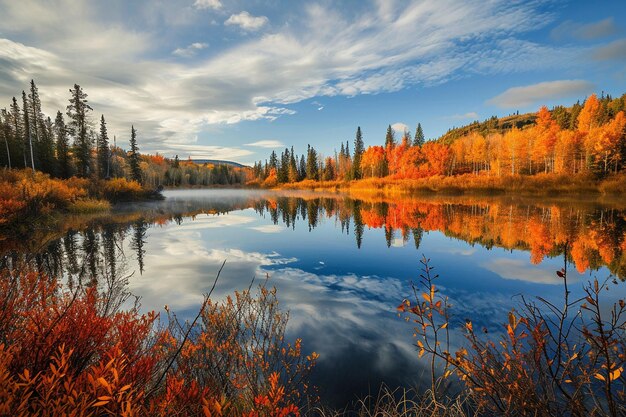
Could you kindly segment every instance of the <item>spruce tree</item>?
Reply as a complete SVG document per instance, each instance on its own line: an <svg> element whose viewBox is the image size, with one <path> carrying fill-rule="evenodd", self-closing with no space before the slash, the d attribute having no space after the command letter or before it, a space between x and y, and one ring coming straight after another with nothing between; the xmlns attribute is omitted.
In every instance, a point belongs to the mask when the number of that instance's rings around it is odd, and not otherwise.
<svg viewBox="0 0 626 417"><path fill-rule="evenodd" d="M142 175L140 166L139 151L137 144L136 135L136 131L133 124L131 128L130 151L128 156L131 173L131 178L137 182L142 183Z"/></svg>
<svg viewBox="0 0 626 417"><path fill-rule="evenodd" d="M306 164L304 155L301 155L299 163L298 172L298 176L300 182L306 178Z"/></svg>
<svg viewBox="0 0 626 417"><path fill-rule="evenodd" d="M67 131L62 112L58 111L55 119L54 128L56 136L56 151L58 163L58 173L61 178L69 178L72 174Z"/></svg>
<svg viewBox="0 0 626 417"><path fill-rule="evenodd" d="M395 146L395 137L394 132L390 124L388 127L386 134L385 143L385 148L388 149L393 149Z"/></svg>
<svg viewBox="0 0 626 417"><path fill-rule="evenodd" d="M26 157L27 153L30 157L30 162L32 170L35 171L35 167L33 151L32 130L31 126L31 122L29 114L29 103L25 91L22 91L22 98L23 104L22 108L24 125L24 139L25 155L24 157L25 167L29 166Z"/></svg>
<svg viewBox="0 0 626 417"><path fill-rule="evenodd" d="M288 180L288 181L292 183L294 183L298 181L299 177L297 165L296 159L297 160L296 156L294 152L293 145L291 148L289 163Z"/></svg>
<svg viewBox="0 0 626 417"><path fill-rule="evenodd" d="M97 139L97 156L98 174L99 178L104 179L110 177L110 154L108 134L105 119L103 114L100 121L100 132Z"/></svg>
<svg viewBox="0 0 626 417"><path fill-rule="evenodd" d="M55 155L55 145L53 129L53 124L51 118L47 116L40 130L39 153L40 168L42 171L55 176L57 175L57 161Z"/></svg>
<svg viewBox="0 0 626 417"><path fill-rule="evenodd" d="M33 144L35 165L41 170L47 171L46 166L49 161L45 161L45 159L49 150L44 148L48 145L44 142L45 127L43 114L41 108L41 102L36 84L32 79L30 85L29 102L30 106L29 111L29 117L31 133L31 139Z"/></svg>
<svg viewBox="0 0 626 417"><path fill-rule="evenodd" d="M422 147L424 145L425 141L424 134L422 128L421 123L418 123L415 134L414 142L414 146Z"/></svg>
<svg viewBox="0 0 626 417"><path fill-rule="evenodd" d="M74 144L78 173L81 177L87 177L91 171L91 153L92 147L91 138L88 131L89 127L88 112L92 110L88 103L87 95L78 84L75 84L73 89L70 89L71 96L69 101L70 103L67 107L67 114L69 118L68 130L74 138Z"/></svg>
<svg viewBox="0 0 626 417"><path fill-rule="evenodd" d="M6 109L1 110L0 125L0 138L2 138L5 144L6 152L5 160L3 161L4 165L10 169L12 168L11 159L11 153L9 143L12 135L10 125L10 116Z"/></svg>
<svg viewBox="0 0 626 417"><path fill-rule="evenodd" d="M24 138L23 129L23 121L20 108L16 97L13 97L10 107L10 113L12 128L12 135L11 152L14 157L13 160L13 166L17 168L19 160L24 160L24 167L26 167L23 142Z"/></svg>
<svg viewBox="0 0 626 417"><path fill-rule="evenodd" d="M284 148L286 149L281 153L280 166L277 174L278 182L283 183L288 182L289 172L289 168L290 152L288 148Z"/></svg>
<svg viewBox="0 0 626 417"><path fill-rule="evenodd" d="M364 147L364 143L362 138L362 134L360 126L357 129L355 138L354 147L354 156L352 166L352 178L356 180L357 179L361 179L362 177L361 161L362 155L365 151Z"/></svg>
<svg viewBox="0 0 626 417"><path fill-rule="evenodd" d="M272 151L271 156L270 154L269 166L270 170L272 168L277 169L278 167L278 160L277 155L275 151Z"/></svg>
<svg viewBox="0 0 626 417"><path fill-rule="evenodd" d="M308 145L307 157L306 166L306 179L317 180L318 178L318 157L317 152L312 146Z"/></svg>

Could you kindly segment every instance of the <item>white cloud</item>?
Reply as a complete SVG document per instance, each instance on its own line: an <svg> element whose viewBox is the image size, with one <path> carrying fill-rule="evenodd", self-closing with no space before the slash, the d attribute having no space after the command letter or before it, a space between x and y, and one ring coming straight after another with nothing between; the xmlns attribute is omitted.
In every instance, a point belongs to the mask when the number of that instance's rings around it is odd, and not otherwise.
<svg viewBox="0 0 626 417"><path fill-rule="evenodd" d="M446 117L446 119L457 120L478 120L479 116L477 112L467 112L469 113L461 114L456 114L449 116Z"/></svg>
<svg viewBox="0 0 626 417"><path fill-rule="evenodd" d="M223 6L220 0L195 0L194 5L197 9L211 9L218 10L222 8Z"/></svg>
<svg viewBox="0 0 626 417"><path fill-rule="evenodd" d="M233 25L238 26L243 29L247 31L254 31L258 30L264 26L269 22L268 18L264 16L253 16L246 11L239 12L241 13L231 15L223 24L227 26Z"/></svg>
<svg viewBox="0 0 626 417"><path fill-rule="evenodd" d="M285 146L283 143L277 140L261 140L252 143L248 143L244 145L248 146L266 148L280 148Z"/></svg>
<svg viewBox="0 0 626 417"><path fill-rule="evenodd" d="M409 127L405 123L397 122L391 125L391 126L394 131L398 135L402 135L406 130L406 132L410 131Z"/></svg>
<svg viewBox="0 0 626 417"><path fill-rule="evenodd" d="M324 105L321 103L317 101L312 101L311 104L316 107L318 111L320 111L324 109Z"/></svg>
<svg viewBox="0 0 626 417"><path fill-rule="evenodd" d="M195 56L199 50L205 49L209 46L208 43L195 42L184 48L178 48L173 51L172 54L178 56L187 58Z"/></svg>
<svg viewBox="0 0 626 417"><path fill-rule="evenodd" d="M598 48L593 52L593 58L596 60L606 61L607 60L622 60L626 59L626 39L620 39Z"/></svg>
<svg viewBox="0 0 626 417"><path fill-rule="evenodd" d="M619 30L614 21L613 16L599 21L586 24L579 23L568 20L560 24L550 32L551 37L557 40L561 40L569 38L583 39L587 40L600 38L610 36L616 34Z"/></svg>
<svg viewBox="0 0 626 417"><path fill-rule="evenodd" d="M213 159L228 160L232 159L237 160L243 157L249 156L253 154L251 151L235 147L231 147L211 145L191 145L180 143L170 145L165 143L157 145L156 151L165 156L168 157L178 154L180 158L186 159L189 156L195 159Z"/></svg>
<svg viewBox="0 0 626 417"><path fill-rule="evenodd" d="M547 100L552 100L565 98L587 94L593 90L594 85L584 80L559 80L555 81L543 82L531 85L511 88L499 95L487 101L488 103L503 108L521 108L544 102Z"/></svg>
<svg viewBox="0 0 626 417"><path fill-rule="evenodd" d="M75 82L83 86L95 111L106 115L111 132L124 145L133 122L145 140L142 144L142 151L173 150L181 145L196 146L199 133L210 125L238 123L242 121L271 120L295 113L284 105L320 96L349 96L395 91L411 86L442 83L471 72L484 74L513 72L559 66L584 52L575 48L554 48L515 39L517 34L546 25L550 19L536 10L531 2L511 3L503 0L486 3L478 0L457 1L451 0L417 2L383 1L373 8L365 4L349 15L325 6L310 3L294 14L294 22L272 25L272 31L264 35L227 44L224 49L206 58L183 63L161 58L158 52L171 54L172 46L163 51L160 22L168 16L150 16L153 27L124 26L127 16L101 3L82 0L0 0L0 34L0 101L8 103L33 77L39 85L46 113L52 115L67 104L67 91ZM268 23L262 18L240 13L230 21L251 28ZM199 1L196 6L208 6L219 2ZM193 23L193 13L182 20ZM84 33L98 33L95 38Z"/></svg>

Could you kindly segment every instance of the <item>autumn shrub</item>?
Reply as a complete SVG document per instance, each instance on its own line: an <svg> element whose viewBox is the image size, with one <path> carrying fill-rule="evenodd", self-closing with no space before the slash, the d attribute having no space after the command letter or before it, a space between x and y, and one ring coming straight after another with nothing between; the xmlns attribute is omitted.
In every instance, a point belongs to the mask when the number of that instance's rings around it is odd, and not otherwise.
<svg viewBox="0 0 626 417"><path fill-rule="evenodd" d="M0 223L7 224L30 216L49 213L54 210L61 210L87 196L87 191L83 180L76 179L67 181L50 178L49 175L28 170L1 170L0 175Z"/></svg>
<svg viewBox="0 0 626 417"><path fill-rule="evenodd" d="M146 196L146 192L140 183L122 178L116 178L106 181L98 181L96 185L97 189L93 191L100 197L113 202L122 201L131 201L140 199Z"/></svg>
<svg viewBox="0 0 626 417"><path fill-rule="evenodd" d="M228 398L221 405L222 411L232 415L287 415L298 411L298 406L310 398L310 388L307 384L307 378L318 356L315 352L305 357L302 353L301 340L297 339L293 344L285 342L285 331L288 315L279 310L275 289L268 289L261 285L255 295L249 289L239 292L219 303L208 299L200 317L199 325L192 331L189 341L181 351L176 363L176 369L169 382L173 387L190 378L197 383L197 392L216 398ZM170 320L170 333L175 336L175 340L184 340L183 335L189 331L188 326L181 325L175 320Z"/></svg>
<svg viewBox="0 0 626 417"><path fill-rule="evenodd" d="M419 355L428 357L432 374L433 399L439 398L444 381L456 374L466 389L463 394L473 403L478 414L513 416L623 416L626 412L626 380L623 373L626 362L626 306L622 299L607 309L603 304L603 293L608 289L607 282L601 283L595 280L584 286L584 297L572 301L568 286L566 266L556 273L563 280L564 292L563 304L558 305L540 297L533 301L523 298L519 311L510 311L503 336L495 339L481 334L468 319L464 326L468 344L451 353L448 325L453 322L451 317L452 309L448 299L439 292L434 283L437 277L424 258L422 279L415 287L414 302L405 300L398 308L414 325Z"/></svg>
<svg viewBox="0 0 626 417"><path fill-rule="evenodd" d="M173 316L169 326L159 326L155 312L140 314L138 304L122 309L130 301L125 280L104 276L95 277L82 274L70 277L64 284L52 277L8 263L0 273L0 416L139 416L297 416L306 386L306 377L317 356L302 357L299 340L292 346L283 341L287 315L278 310L275 291L262 288L256 297L245 291L222 303L214 302L207 296L200 312L201 322L197 325L180 324Z"/></svg>

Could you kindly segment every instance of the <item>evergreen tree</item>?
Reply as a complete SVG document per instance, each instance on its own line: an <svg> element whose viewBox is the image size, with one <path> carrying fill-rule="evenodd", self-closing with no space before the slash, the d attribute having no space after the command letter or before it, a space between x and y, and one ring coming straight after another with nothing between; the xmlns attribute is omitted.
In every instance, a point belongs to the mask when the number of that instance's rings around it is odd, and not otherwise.
<svg viewBox="0 0 626 417"><path fill-rule="evenodd" d="M137 144L136 135L136 131L133 124L131 128L130 151L128 156L131 173L131 178L137 182L142 183L142 174L140 166L140 161L139 150Z"/></svg>
<svg viewBox="0 0 626 417"><path fill-rule="evenodd" d="M299 177L298 169L296 159L297 161L297 158L294 152L293 146L292 145L291 149L289 161L288 180L289 182L294 183L298 181Z"/></svg>
<svg viewBox="0 0 626 417"><path fill-rule="evenodd" d="M41 108L41 102L36 84L32 79L30 85L29 102L30 106L29 111L29 117L31 133L31 138L33 143L35 164L40 170L47 171L46 166L50 161L44 161L50 149L45 149L48 145L44 140L45 129L44 122L44 117Z"/></svg>
<svg viewBox="0 0 626 417"><path fill-rule="evenodd" d="M318 157L317 152L312 146L308 145L307 157L306 166L306 179L317 180L318 178Z"/></svg>
<svg viewBox="0 0 626 417"><path fill-rule="evenodd" d="M424 145L425 141L424 135L421 124L422 123L418 123L415 134L413 145L416 146L421 147Z"/></svg>
<svg viewBox="0 0 626 417"><path fill-rule="evenodd" d="M284 183L288 182L289 172L289 167L290 153L289 149L285 148L285 149L281 154L280 166L277 175L279 183Z"/></svg>
<svg viewBox="0 0 626 417"><path fill-rule="evenodd" d="M2 109L0 116L0 139L4 141L6 153L3 163L3 165L11 169L12 167L11 158L10 143L12 136L10 120L10 114L5 110L7 109Z"/></svg>
<svg viewBox="0 0 626 417"><path fill-rule="evenodd" d="M355 138L354 147L354 156L352 164L352 178L357 180L362 178L361 159L363 154L365 150L360 125L357 129Z"/></svg>
<svg viewBox="0 0 626 417"><path fill-rule="evenodd" d="M385 143L385 148L388 149L393 149L395 146L395 137L394 132L390 124L388 127L386 134Z"/></svg>
<svg viewBox="0 0 626 417"><path fill-rule="evenodd" d="M55 119L54 128L56 136L56 151L58 163L58 175L62 178L68 178L72 175L67 129L64 121L63 114L59 111L58 111Z"/></svg>
<svg viewBox="0 0 626 417"><path fill-rule="evenodd" d="M22 98L23 104L22 108L24 125L24 137L25 157L25 168L28 164L26 157L27 153L30 157L30 162L32 170L34 171L35 167L33 151L33 145L32 138L31 123L29 115L29 105L26 93L22 90Z"/></svg>
<svg viewBox="0 0 626 417"><path fill-rule="evenodd" d="M42 171L55 176L57 175L57 161L55 155L55 145L53 129L53 124L51 118L47 117L44 122L43 126L40 130L39 153L40 168Z"/></svg>
<svg viewBox="0 0 626 417"><path fill-rule="evenodd" d="M24 138L23 127L23 121L20 108L16 97L13 97L10 107L10 117L12 129L11 154L14 156L13 161L13 166L17 168L19 160L24 160L24 167L27 167L24 151L24 147L23 142Z"/></svg>
<svg viewBox="0 0 626 417"><path fill-rule="evenodd" d="M97 156L98 174L99 178L104 179L110 177L110 154L108 134L105 119L103 114L100 121L100 133L97 139Z"/></svg>
<svg viewBox="0 0 626 417"><path fill-rule="evenodd" d="M87 95L78 84L75 84L73 89L70 89L71 96L69 101L70 103L67 107L67 114L69 118L68 131L74 138L74 144L78 173L81 177L87 177L91 171L91 153L92 147L91 138L89 134L89 127L88 112L92 110L88 103Z"/></svg>
<svg viewBox="0 0 626 417"><path fill-rule="evenodd" d="M298 172L299 181L301 181L305 179L306 177L306 164L305 160L304 155L301 155L299 163Z"/></svg>
<svg viewBox="0 0 626 417"><path fill-rule="evenodd" d="M578 129L578 117L581 111L582 111L583 105L579 102L581 101L576 101L578 102L574 104L571 109L570 116L570 122L569 129L574 130Z"/></svg>
<svg viewBox="0 0 626 417"><path fill-rule="evenodd" d="M278 167L278 159L275 151L273 150L270 156L269 165L270 170L272 168L277 169Z"/></svg>

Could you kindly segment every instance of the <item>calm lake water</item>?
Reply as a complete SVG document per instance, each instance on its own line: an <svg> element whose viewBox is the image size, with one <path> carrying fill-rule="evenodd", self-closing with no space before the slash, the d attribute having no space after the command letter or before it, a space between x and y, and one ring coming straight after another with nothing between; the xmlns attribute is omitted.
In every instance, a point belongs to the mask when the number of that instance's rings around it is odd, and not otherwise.
<svg viewBox="0 0 626 417"><path fill-rule="evenodd" d="M390 386L416 386L428 375L426 365L417 358L411 326L397 316L396 307L411 294L411 283L419 280L421 256L427 256L439 277L437 287L453 302L453 346L462 343L461 324L468 318L494 335L500 332L508 311L519 304L519 295L539 295L558 302L562 295L562 281L554 272L563 267L566 246L569 282L574 295L581 293L582 285L592 277L615 279L607 298L611 302L626 294L622 281L626 276L626 212L614 204L563 200L550 202L533 199L449 197L397 198L390 200L375 196L352 198L338 194L286 193L234 190L165 191L165 201L118 206L109 217L68 217L61 231L37 230L27 239L0 239L0 255L29 256L39 267L62 273L68 267L94 271L104 263L118 275L129 275L129 289L140 298L144 309L161 311L166 304L181 317L194 316L223 261L227 261L213 296L218 299L248 287L253 278L277 287L282 308L290 311L288 338L302 337L304 352L316 351L321 355L313 377L323 399L338 407L377 389L383 381Z"/></svg>

